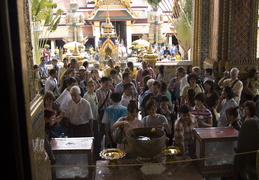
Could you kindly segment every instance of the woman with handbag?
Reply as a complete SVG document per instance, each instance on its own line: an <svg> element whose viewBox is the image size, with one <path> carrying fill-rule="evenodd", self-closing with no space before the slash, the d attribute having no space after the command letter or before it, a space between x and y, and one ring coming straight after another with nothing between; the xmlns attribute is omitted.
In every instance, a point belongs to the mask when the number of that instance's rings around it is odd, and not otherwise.
<svg viewBox="0 0 259 180"><path fill-rule="evenodd" d="M115 129L117 128L121 128L123 129L123 133L120 134L120 135L125 137L126 132L130 130L130 129L143 127L143 126L142 122L138 119L137 120L138 108L137 101L135 100L130 100L128 106L127 105L127 110L128 112L126 117L122 117L118 119L118 121L113 124L113 128ZM130 151L127 149L126 143L125 145L123 142L119 144L117 144L117 148L122 149L120 150L125 150L126 152ZM114 139L116 138L115 136ZM114 132L113 134L115 134Z"/></svg>

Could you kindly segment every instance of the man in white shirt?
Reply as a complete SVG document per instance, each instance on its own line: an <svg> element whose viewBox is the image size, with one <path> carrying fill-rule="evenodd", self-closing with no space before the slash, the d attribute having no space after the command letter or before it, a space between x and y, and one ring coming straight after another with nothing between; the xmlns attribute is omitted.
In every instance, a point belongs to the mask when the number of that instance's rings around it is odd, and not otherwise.
<svg viewBox="0 0 259 180"><path fill-rule="evenodd" d="M57 76L57 70L55 69L51 69L49 72L50 76L47 79L45 83L45 92L48 91L52 91L54 93L55 97L58 97L60 94L58 87L57 78L56 80Z"/></svg>
<svg viewBox="0 0 259 180"><path fill-rule="evenodd" d="M124 90L121 100L121 104L126 107L128 106L130 100L132 100L134 96L134 89L132 84L131 83L127 83L125 84L124 85Z"/></svg>
<svg viewBox="0 0 259 180"><path fill-rule="evenodd" d="M67 105L69 100L71 100L70 90L71 88L72 87L78 84L77 80L73 77L70 77L68 82L68 86L62 93L55 101L55 104L56 102L59 106L60 104L60 108L65 111L67 110Z"/></svg>
<svg viewBox="0 0 259 180"><path fill-rule="evenodd" d="M70 90L71 98L72 98L68 103L66 113L66 117L69 118L69 124L68 128L70 137L89 137L93 136L93 121L92 123L93 116L91 107L89 102L85 99L80 96L81 92L79 87L77 86L73 86Z"/></svg>
<svg viewBox="0 0 259 180"><path fill-rule="evenodd" d="M187 75L185 70L184 67L181 66L177 68L176 77L177 75L179 80L180 86L180 91L181 93L183 89L187 84L188 86L188 82L187 79L188 75Z"/></svg>

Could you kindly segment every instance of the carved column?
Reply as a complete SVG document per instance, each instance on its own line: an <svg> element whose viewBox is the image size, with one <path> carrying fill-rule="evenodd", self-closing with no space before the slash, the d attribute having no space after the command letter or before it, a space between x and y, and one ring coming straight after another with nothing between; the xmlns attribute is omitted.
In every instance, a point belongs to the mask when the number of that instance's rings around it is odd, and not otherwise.
<svg viewBox="0 0 259 180"><path fill-rule="evenodd" d="M225 68L228 70L232 67L239 67L241 71L241 78L244 78L248 71L252 68L258 68L258 62L256 62L257 35L258 19L258 0L245 0L247 1L239 0L230 0L229 11L230 17L229 28L228 59L226 62Z"/></svg>
<svg viewBox="0 0 259 180"><path fill-rule="evenodd" d="M193 5L193 35L192 52L193 66L198 66L202 68L203 67L203 63L207 56L208 56L209 48L209 37L210 33L209 29L210 19L208 18L210 14L210 6L211 0L195 0Z"/></svg>

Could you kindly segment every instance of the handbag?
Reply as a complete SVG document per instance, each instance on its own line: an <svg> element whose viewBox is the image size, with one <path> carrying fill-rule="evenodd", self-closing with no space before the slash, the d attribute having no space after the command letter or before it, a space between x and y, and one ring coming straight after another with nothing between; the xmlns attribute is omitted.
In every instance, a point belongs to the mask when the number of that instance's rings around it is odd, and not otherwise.
<svg viewBox="0 0 259 180"><path fill-rule="evenodd" d="M123 143L124 138L125 138L124 126L122 123L122 125L113 129L112 134L112 138L114 143L119 144Z"/></svg>

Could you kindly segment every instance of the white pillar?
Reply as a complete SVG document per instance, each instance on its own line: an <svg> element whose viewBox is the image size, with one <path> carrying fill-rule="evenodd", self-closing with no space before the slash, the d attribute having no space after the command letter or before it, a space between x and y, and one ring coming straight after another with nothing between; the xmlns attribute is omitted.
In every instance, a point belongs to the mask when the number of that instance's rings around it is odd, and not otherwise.
<svg viewBox="0 0 259 180"><path fill-rule="evenodd" d="M94 48L98 47L98 44L100 36L100 22L94 22L93 30L93 34L95 38L95 47Z"/></svg>
<svg viewBox="0 0 259 180"><path fill-rule="evenodd" d="M56 45L55 40L51 40L51 55L53 58L54 54L55 47Z"/></svg>
<svg viewBox="0 0 259 180"><path fill-rule="evenodd" d="M132 26L131 21L126 21L126 28L127 40L126 38L127 43L127 47L125 48L129 49L130 45L131 47L132 39Z"/></svg>

